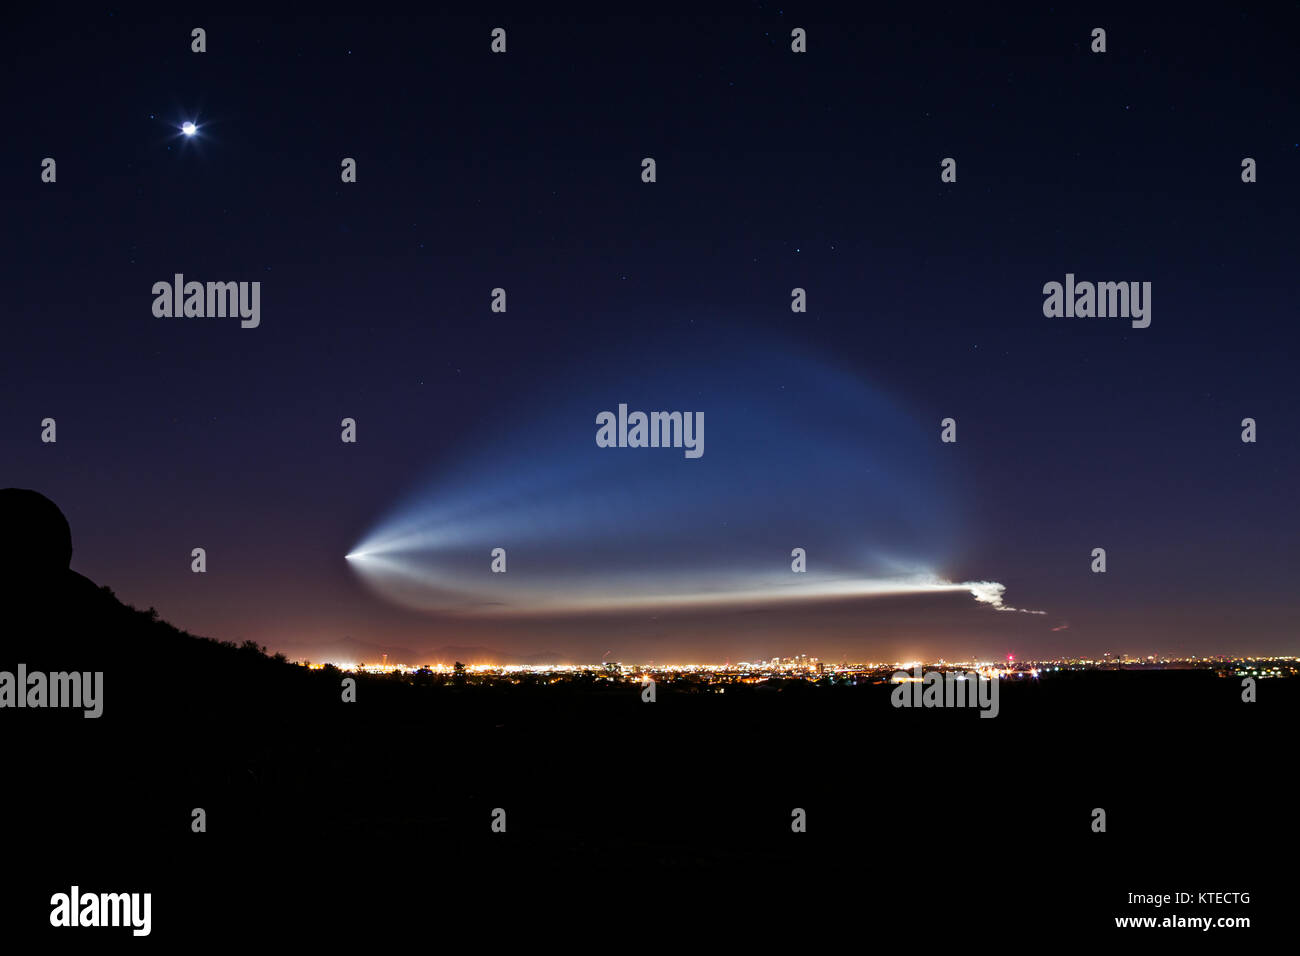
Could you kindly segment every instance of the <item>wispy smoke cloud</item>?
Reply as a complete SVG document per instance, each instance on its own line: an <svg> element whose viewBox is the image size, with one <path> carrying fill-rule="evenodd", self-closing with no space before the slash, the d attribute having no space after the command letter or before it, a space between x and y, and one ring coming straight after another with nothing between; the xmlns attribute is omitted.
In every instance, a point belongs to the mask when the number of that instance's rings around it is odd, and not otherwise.
<svg viewBox="0 0 1300 956"><path fill-rule="evenodd" d="M1047 613L1009 607L1002 601L1006 586L997 582L951 582L931 574L919 573L903 576L869 577L839 573L820 574L761 571L700 572L689 574L640 573L634 577L613 574L598 581L549 581L543 588L519 581L491 581L491 586L444 573L436 574L399 558L367 556L354 561L354 567L366 583L390 600L412 607L447 613L480 616L542 616L648 610L704 609L859 598L967 592L995 610L1039 614Z"/></svg>
<svg viewBox="0 0 1300 956"><path fill-rule="evenodd" d="M998 610L1041 615L1045 615L1047 611L1016 608L1005 605L1003 597L1006 587L1002 583L985 581L983 582L967 582L959 586L968 589L978 602L988 604Z"/></svg>

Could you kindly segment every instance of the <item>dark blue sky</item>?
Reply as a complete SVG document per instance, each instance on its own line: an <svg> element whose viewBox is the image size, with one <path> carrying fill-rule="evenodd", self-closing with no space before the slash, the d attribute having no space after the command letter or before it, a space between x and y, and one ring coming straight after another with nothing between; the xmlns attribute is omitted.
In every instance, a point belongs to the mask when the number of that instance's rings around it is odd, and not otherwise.
<svg viewBox="0 0 1300 956"><path fill-rule="evenodd" d="M5 63L5 347L0 354L0 451L4 484L43 490L70 516L78 571L198 633L315 652L341 637L414 650L474 643L514 654L704 660L795 653L890 659L925 653L1294 652L1297 549L1294 294L1300 119L1288 24L1235 10L1196 20L1089 5L1018 16L930 11L869 22L867 13L753 5L716 19L451 14L419 20L19 19ZM597 482L608 463L635 470L639 453L538 438L595 434L595 413L618 406L696 409L708 420L706 455L695 463L665 449L640 478L656 488L650 513L628 511L619 559L652 577L688 553L718 576L749 573L771 546L778 571L806 526L811 557L907 543L947 582L999 581L1009 604L1047 614L1001 613L961 592L688 609L669 605L537 620L418 612L368 588L342 556L423 500L513 483L534 527L553 527L566 499L529 483L554 468ZM1070 272L1082 279L1152 282L1152 326L1133 330L1124 319L1044 318L1042 286ZM261 324L153 316L151 286L180 272L191 280L262 281ZM522 546L498 589L549 563L548 591L583 590L610 562L583 567L585 524ZM745 528L672 519L724 499ZM890 497L868 472L874 461L906 491ZM838 403L817 388L842 376L854 398ZM775 408L785 413L766 444L751 437ZM508 54L488 53L490 29L508 29ZM958 444L939 444L939 420L958 420ZM209 573L190 573L190 548L207 548ZM809 53L788 51L793 26L808 29ZM1108 29L1108 53L1088 52L1092 27ZM338 182L342 157L358 159L358 183ZM342 417L358 420L358 444L339 442ZM208 53L189 52L191 27L207 29ZM789 311L792 287L808 289L808 313ZM1093 547L1107 548L1107 574L1088 571ZM958 182L939 182L939 161L957 158ZM44 417L58 420L58 444L39 442ZM507 289L508 312L489 312L490 290ZM55 157L59 181L40 183L40 160ZM642 157L658 160L658 182L640 182ZM1240 182L1244 156L1258 160L1258 183ZM1245 416L1258 420L1258 443L1238 439ZM175 129L188 118L202 127L188 142Z"/></svg>

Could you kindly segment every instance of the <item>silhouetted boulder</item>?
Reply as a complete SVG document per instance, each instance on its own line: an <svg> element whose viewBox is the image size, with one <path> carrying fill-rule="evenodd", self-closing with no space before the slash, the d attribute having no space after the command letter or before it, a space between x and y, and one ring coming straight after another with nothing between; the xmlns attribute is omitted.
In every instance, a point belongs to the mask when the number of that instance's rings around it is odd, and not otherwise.
<svg viewBox="0 0 1300 956"><path fill-rule="evenodd" d="M51 580L60 576L69 569L72 552L71 532L66 517L53 501L36 491L26 489L0 488L0 530L3 534L3 547L0 551L0 574L6 582Z"/></svg>

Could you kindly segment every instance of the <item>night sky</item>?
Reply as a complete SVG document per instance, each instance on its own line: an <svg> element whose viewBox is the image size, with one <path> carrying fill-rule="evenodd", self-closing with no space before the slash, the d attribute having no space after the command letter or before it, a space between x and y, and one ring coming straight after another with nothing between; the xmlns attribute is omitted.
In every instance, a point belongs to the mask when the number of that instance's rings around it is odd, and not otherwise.
<svg viewBox="0 0 1300 956"><path fill-rule="evenodd" d="M402 19L18 18L6 44L3 166L5 333L0 359L0 484L45 492L70 518L74 569L192 632L319 659L346 648L426 659L443 647L481 647L518 659L716 661L796 654L867 660L973 655L1294 653L1298 535L1295 346L1300 108L1289 25L1233 9L1187 18L1092 4L1019 15L918 10L895 15L757 4L728 17L591 16L577 8ZM704 412L706 450L597 448L595 415L618 408ZM198 281L261 281L261 319L155 317L151 287L179 273ZM1150 327L1119 318L1044 317L1044 283L1080 280L1152 283ZM818 593L858 581L1002 584L1003 609L960 586L851 595ZM344 557L405 536L416 546L369 570ZM790 572L793 547L807 549L808 577ZM489 572L489 550L507 549L507 574ZM792 28L807 29L808 53L790 52ZM342 158L357 159L357 183L340 182ZM207 573L190 572L192 548L207 549ZM507 29L507 54L489 52L496 26ZM940 182L942 158L957 159L957 182ZM207 53L190 52L193 27L207 30ZM807 289L807 313L791 312L792 288ZM1088 50L1096 26L1107 29L1107 53ZM939 441L943 418L957 420L957 443ZM1257 160L1258 182L1242 183L1242 158ZM357 420L357 443L339 440L344 417ZM57 182L41 182L42 158L57 160ZM656 159L657 182L641 182L642 158ZM57 420L57 443L40 441L44 418ZM1244 417L1257 420L1258 441L1241 442ZM1095 547L1106 548L1107 573L1090 571ZM490 311L495 287L507 290L507 312Z"/></svg>

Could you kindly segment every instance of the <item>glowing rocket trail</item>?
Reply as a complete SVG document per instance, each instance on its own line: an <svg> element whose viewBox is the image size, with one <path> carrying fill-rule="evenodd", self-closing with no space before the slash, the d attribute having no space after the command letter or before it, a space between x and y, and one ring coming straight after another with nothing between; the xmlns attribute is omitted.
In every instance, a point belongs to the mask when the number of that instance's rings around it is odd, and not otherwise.
<svg viewBox="0 0 1300 956"><path fill-rule="evenodd" d="M547 615L649 609L698 608L965 591L982 604L1004 611L1003 586L995 581L952 582L935 573L959 541L958 521L945 484L938 429L915 421L883 396L822 363L773 350L736 353L693 365L674 359L670 377L639 374L618 379L631 408L700 409L708 420L708 453L693 460L669 448L600 447L594 437L597 412L623 404L624 396L601 391L570 398L501 444L463 462L458 474L440 476L383 520L346 555L350 565L379 595L408 607L467 614ZM806 571L792 571L793 548L806 549Z"/></svg>

